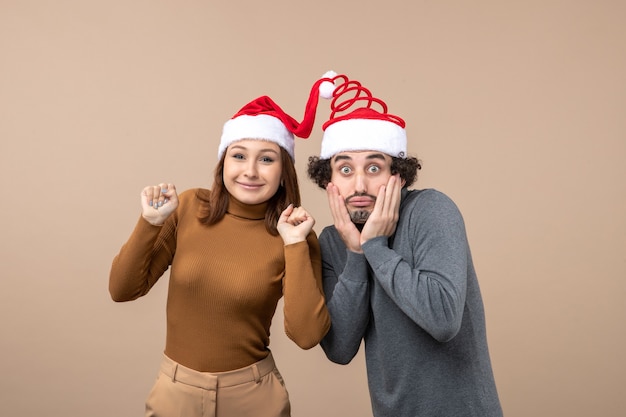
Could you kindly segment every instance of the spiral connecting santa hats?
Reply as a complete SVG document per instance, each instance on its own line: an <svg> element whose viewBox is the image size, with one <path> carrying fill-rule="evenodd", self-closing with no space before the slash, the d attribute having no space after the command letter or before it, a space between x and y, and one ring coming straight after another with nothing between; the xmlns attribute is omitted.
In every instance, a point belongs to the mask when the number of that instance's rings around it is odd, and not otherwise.
<svg viewBox="0 0 626 417"><path fill-rule="evenodd" d="M329 72L324 75L333 81L332 85L325 83L324 89L333 88L332 94L325 90L325 95L332 96L330 119L322 125L323 134L320 159L328 159L340 152L369 150L382 152L394 157L407 158L407 139L404 120L387 112L388 108L384 101L373 96L370 91L355 80L349 80L347 76ZM371 107L375 104L379 105L381 110L376 110ZM338 114L346 111L350 112L339 116Z"/></svg>
<svg viewBox="0 0 626 417"><path fill-rule="evenodd" d="M306 105L305 112L302 122L299 122L285 112L269 96L262 96L255 99L244 106L229 120L224 124L220 143L218 149L218 159L220 159L228 146L234 142L244 139L266 140L276 143L287 151L293 160L295 159L294 147L295 143L294 136L306 139L310 136L314 124L319 96L330 98L334 88L333 81L328 75L335 76L333 72L328 72L313 85Z"/></svg>

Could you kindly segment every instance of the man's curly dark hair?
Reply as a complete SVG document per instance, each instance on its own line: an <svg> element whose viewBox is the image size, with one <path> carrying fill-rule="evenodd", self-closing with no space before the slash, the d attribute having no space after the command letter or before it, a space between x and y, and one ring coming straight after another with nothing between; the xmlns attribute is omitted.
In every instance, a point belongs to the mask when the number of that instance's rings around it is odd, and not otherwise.
<svg viewBox="0 0 626 417"><path fill-rule="evenodd" d="M398 173L405 182L405 187L409 187L416 181L421 165L420 161L414 157L400 158L396 157L392 157L391 170L392 175ZM330 159L322 159L317 156L311 156L308 160L307 174L310 179L318 185L321 189L325 189L330 181L332 172L331 169Z"/></svg>

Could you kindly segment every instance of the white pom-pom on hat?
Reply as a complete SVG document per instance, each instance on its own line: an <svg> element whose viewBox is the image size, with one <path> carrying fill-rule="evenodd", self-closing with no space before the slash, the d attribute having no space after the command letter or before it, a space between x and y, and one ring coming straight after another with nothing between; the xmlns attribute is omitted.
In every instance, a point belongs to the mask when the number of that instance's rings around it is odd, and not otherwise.
<svg viewBox="0 0 626 417"><path fill-rule="evenodd" d="M335 88L336 88L334 82L328 81L323 81L319 87L320 96L325 99L329 99L332 98ZM325 73L322 77L322 79L329 78L333 79L338 74L332 70Z"/></svg>

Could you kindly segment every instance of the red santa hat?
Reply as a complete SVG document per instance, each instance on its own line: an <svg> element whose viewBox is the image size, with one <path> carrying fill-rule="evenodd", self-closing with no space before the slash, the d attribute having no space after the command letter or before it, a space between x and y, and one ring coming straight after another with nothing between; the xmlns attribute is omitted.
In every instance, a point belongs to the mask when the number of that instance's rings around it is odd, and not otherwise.
<svg viewBox="0 0 626 417"><path fill-rule="evenodd" d="M305 112L302 122L299 122L285 112L269 96L262 96L255 99L244 106L229 120L224 124L220 143L218 149L218 159L221 158L227 147L234 142L245 139L267 140L276 143L287 151L293 160L295 159L294 148L295 143L294 136L307 139L310 135L314 124L319 96L330 99L333 89L332 78L336 73L328 72L313 85L306 105Z"/></svg>
<svg viewBox="0 0 626 417"><path fill-rule="evenodd" d="M394 157L407 158L407 140L405 128L405 122L402 118L388 113L386 103L380 99L372 96L371 92L357 81L348 79L346 75L335 75L332 79L335 87L332 93L331 112L330 118L322 126L323 134L320 159L328 159L340 152L370 150L382 152ZM376 103L381 109L377 111L371 107Z"/></svg>

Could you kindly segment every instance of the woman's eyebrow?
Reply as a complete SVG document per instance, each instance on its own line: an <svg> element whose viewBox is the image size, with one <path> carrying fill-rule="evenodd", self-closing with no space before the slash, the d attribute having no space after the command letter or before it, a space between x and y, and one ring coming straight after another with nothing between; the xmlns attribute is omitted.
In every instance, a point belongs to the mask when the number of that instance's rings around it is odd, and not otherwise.
<svg viewBox="0 0 626 417"><path fill-rule="evenodd" d="M275 154L279 154L278 153L276 150L269 148L265 148L258 150L259 153L264 152L271 152ZM231 149L241 149L246 151L250 151L250 149L244 146L240 145L233 145L232 144Z"/></svg>

